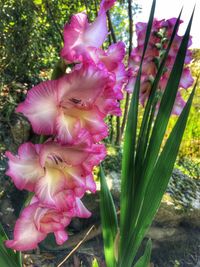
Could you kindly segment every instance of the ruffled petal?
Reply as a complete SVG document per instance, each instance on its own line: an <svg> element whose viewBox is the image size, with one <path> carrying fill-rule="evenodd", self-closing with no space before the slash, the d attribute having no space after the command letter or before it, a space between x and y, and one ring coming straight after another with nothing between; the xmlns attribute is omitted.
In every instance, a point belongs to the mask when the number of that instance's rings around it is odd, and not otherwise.
<svg viewBox="0 0 200 267"><path fill-rule="evenodd" d="M113 6L115 0L103 0L101 3L100 9L97 19L92 23L88 23L87 17L85 13L80 13L72 16L70 23L67 23L64 28L64 46L61 52L61 56L65 59L70 62L75 62L92 61L92 48L98 48L102 45L105 40L108 33L106 15L106 11Z"/></svg>
<svg viewBox="0 0 200 267"><path fill-rule="evenodd" d="M18 156L13 156L10 152L6 152L6 156L7 156L9 160L8 162L9 168L6 174L11 177L16 186L19 190L25 189L30 191L34 191L35 185L39 178L43 176L44 175L44 171L41 165L40 166L39 158L38 154L36 150L37 147L35 146L31 143L25 143L20 146L18 152Z"/></svg>
<svg viewBox="0 0 200 267"><path fill-rule="evenodd" d="M56 238L56 242L58 245L62 245L64 242L68 240L68 233L67 235L66 231L62 230L64 231L58 231L54 232L55 238Z"/></svg>
<svg viewBox="0 0 200 267"><path fill-rule="evenodd" d="M77 187L83 188L84 192L86 190L85 185L85 174L84 169L80 166L65 166L65 168L63 170L64 175L65 173L66 183L67 188L71 189L75 189Z"/></svg>
<svg viewBox="0 0 200 267"><path fill-rule="evenodd" d="M194 80L192 76L189 68L185 68L183 71L180 82L179 86L185 89L189 88L193 84Z"/></svg>
<svg viewBox="0 0 200 267"><path fill-rule="evenodd" d="M72 16L71 19L70 23L66 23L64 27L64 46L62 50L61 51L61 56L65 59L70 62L77 62L82 61L83 57L83 56L87 57L87 50L83 43L83 35L85 30L88 26L87 14L83 13L79 13L77 14Z"/></svg>
<svg viewBox="0 0 200 267"><path fill-rule="evenodd" d="M110 114L118 116L121 116L121 110L119 102L114 99L107 99L103 97L100 97L97 102L100 112L104 113L105 115Z"/></svg>
<svg viewBox="0 0 200 267"><path fill-rule="evenodd" d="M177 115L179 116L181 113L186 103L182 97L180 92L178 92L176 98L172 112L172 114Z"/></svg>
<svg viewBox="0 0 200 267"><path fill-rule="evenodd" d="M97 18L93 23L89 24L85 13L80 13L72 16L70 23L67 23L64 28L64 46L61 52L61 56L65 59L70 62L77 62L88 61L91 59L90 52L90 47L95 47L97 48L101 46L105 39L107 35L106 15L103 13L97 17Z"/></svg>
<svg viewBox="0 0 200 267"><path fill-rule="evenodd" d="M84 65L78 69L76 69L69 74L62 77L64 78L59 79L58 86L59 87L58 94L60 106L65 108L69 108L74 106L82 108L93 105L98 96L99 96L107 85L109 81L109 75L105 69L100 69L93 65Z"/></svg>
<svg viewBox="0 0 200 267"><path fill-rule="evenodd" d="M38 85L34 87L29 91L27 95L26 100L17 107L16 111L24 114L28 118L32 125L34 132L38 134L48 134L46 135L54 134L55 128L55 122L57 114L57 81L53 80L49 81L43 82Z"/></svg>
<svg viewBox="0 0 200 267"><path fill-rule="evenodd" d="M85 148L84 145L82 148L82 144L76 144L72 146L70 145L62 145L58 143L54 142L49 142L45 143L42 150L41 149L40 158L41 164L45 164L46 161L55 165L56 162L59 167L59 163L63 162L68 165L75 166L82 164L88 157L89 156L91 152L89 147ZM84 136L89 138L88 134Z"/></svg>
<svg viewBox="0 0 200 267"><path fill-rule="evenodd" d="M63 144L73 144L73 143L78 136L78 134L81 130L81 123L79 119L73 116L74 115L73 113L69 115L68 116L67 112L60 112L59 116L57 118L56 123L56 127L57 137L58 141L62 143Z"/></svg>
<svg viewBox="0 0 200 267"><path fill-rule="evenodd" d="M90 144L85 145L85 140L83 139L79 139L73 146L69 145L62 145L58 143L54 142L48 142L44 144L40 154L40 160L42 165L45 165L45 162L49 162L48 163L53 165L57 168L61 164L65 164L69 166L80 166L82 163L86 169L90 172L94 166L99 164L100 160L104 158L106 154L106 150L104 145L96 144ZM87 139L89 139L90 138L89 133L85 133L83 137ZM87 168L85 167L87 162Z"/></svg>
<svg viewBox="0 0 200 267"><path fill-rule="evenodd" d="M105 12L101 12L103 13L99 14L95 21L88 26L84 34L83 40L87 45L89 47L94 47L98 48L102 45L106 38L108 34L107 23L106 14Z"/></svg>
<svg viewBox="0 0 200 267"><path fill-rule="evenodd" d="M134 88L136 80L136 76L131 76L133 77L130 77L126 86L125 89L128 93L133 93Z"/></svg>
<svg viewBox="0 0 200 267"><path fill-rule="evenodd" d="M125 55L125 46L123 42L118 42L115 44L110 45L107 51L106 52L101 49L97 49L95 52L95 56L97 56L94 58L96 63L99 61L103 62L109 72L114 71L116 67L117 68L119 63L121 63Z"/></svg>
<svg viewBox="0 0 200 267"><path fill-rule="evenodd" d="M90 192L95 193L96 191L96 184L94 180L93 175L88 175L86 178L86 190L89 190Z"/></svg>
<svg viewBox="0 0 200 267"><path fill-rule="evenodd" d="M100 7L99 14L104 13L110 9L115 4L116 0L102 0L100 4Z"/></svg>
<svg viewBox="0 0 200 267"><path fill-rule="evenodd" d="M36 211L38 207L38 205L39 204L35 203L25 208L22 212L19 219L17 221L14 230L14 238L13 240L9 240L5 242L6 246L12 249L14 249L18 251L22 251L31 250L36 248L39 242L40 242L45 238L47 234L46 233L42 233L38 231L34 221L34 216Z"/></svg>
<svg viewBox="0 0 200 267"><path fill-rule="evenodd" d="M98 142L108 135L108 131L107 126L104 122L103 120L105 116L105 115L100 112L97 108L93 107L93 108L87 110L75 108L71 108L70 110L65 110L65 112L61 113L57 121L57 127L58 139L61 143L65 144L66 143L73 144L78 136L79 132L83 129L87 130L90 134L91 135L94 142Z"/></svg>
<svg viewBox="0 0 200 267"><path fill-rule="evenodd" d="M91 216L91 212L87 210L87 208L83 205L82 201L78 198L76 198L76 216L82 218L89 218Z"/></svg>
<svg viewBox="0 0 200 267"><path fill-rule="evenodd" d="M51 167L46 167L45 170L45 174L37 183L35 189L35 193L41 203L54 207L61 206L63 205L63 202L59 203L57 203L60 198L58 200L56 197L57 194L65 188L65 178L61 170Z"/></svg>
<svg viewBox="0 0 200 267"><path fill-rule="evenodd" d="M38 207L34 217L35 223L37 227L37 228L40 232L47 233L55 232L64 230L64 229L71 221L71 217L69 217L69 214L65 212L65 213L60 210L49 208Z"/></svg>
<svg viewBox="0 0 200 267"><path fill-rule="evenodd" d="M82 127L86 128L88 131L92 136L95 143L100 141L108 135L108 128L104 121L103 122L104 115L96 108L92 108L94 109L82 111L81 113L81 117Z"/></svg>

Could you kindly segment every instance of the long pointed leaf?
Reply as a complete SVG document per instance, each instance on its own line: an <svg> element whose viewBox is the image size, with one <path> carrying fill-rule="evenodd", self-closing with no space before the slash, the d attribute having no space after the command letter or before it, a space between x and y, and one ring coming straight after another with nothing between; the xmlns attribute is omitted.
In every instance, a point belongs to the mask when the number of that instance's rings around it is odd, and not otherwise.
<svg viewBox="0 0 200 267"><path fill-rule="evenodd" d="M8 238L0 222L0 263L1 263L1 260L5 262L9 262L7 264L13 265L11 264L16 264L16 266L20 267L22 266L21 253L22 252L16 252L16 253L11 249L5 247L4 242L4 241L8 239ZM0 265L1 266L5 266L1 264ZM6 261L5 258L5 257L7 257ZM6 264L5 267L7 267Z"/></svg>
<svg viewBox="0 0 200 267"><path fill-rule="evenodd" d="M147 189L139 222L139 228L141 225L143 220L145 220L147 226L150 222L158 208L163 195L166 190L167 186L173 170L174 165L178 152L184 132L186 126L187 120L191 106L196 87L196 84L189 98L185 107L177 121L165 145L157 162L149 182ZM154 188L157 188L156 193L154 189ZM148 202L151 200L151 203Z"/></svg>
<svg viewBox="0 0 200 267"><path fill-rule="evenodd" d="M17 265L15 261L14 262L13 258L9 257L11 256L5 252L5 249L4 251L1 247L0 250L0 266L5 267L18 267L21 265Z"/></svg>
<svg viewBox="0 0 200 267"><path fill-rule="evenodd" d="M160 204L163 195L166 190L173 168L178 152L183 135L187 121L188 116L192 102L196 86L196 84L187 102L172 131L160 155L150 179L146 192L141 211L135 231L129 244L132 248L132 254L136 255L137 250L147 230L151 223ZM125 264L126 267L126 261Z"/></svg>
<svg viewBox="0 0 200 267"><path fill-rule="evenodd" d="M144 162L144 166L139 174L140 179L137 185L137 190L140 192L135 199L134 214L132 225L136 224L141 210L141 206L149 179L151 175L155 165L158 156L160 151L161 146L164 136L170 117L175 100L177 93L184 64L185 56L186 54L189 37L193 16L193 13L192 15L186 31L185 35L184 35L179 49L166 87L161 101L159 109L152 132L148 148L146 157Z"/></svg>
<svg viewBox="0 0 200 267"><path fill-rule="evenodd" d="M92 263L92 267L99 267L99 265L96 259L97 258L95 258Z"/></svg>
<svg viewBox="0 0 200 267"><path fill-rule="evenodd" d="M147 151L147 156L142 171L136 174L140 179L136 189L138 193L134 199L134 205L133 210L130 210L130 215L132 211L134 214L133 219L130 223L132 227L132 231L129 231L129 236L128 240L126 244L126 250L128 250L123 258L121 258L120 266L131 266L132 262L131 260L135 257L138 248L144 236L143 228L146 228L147 224L144 217L141 221L141 212L143 212L143 205L145 197L145 193L148 186L149 181L152 176L157 159L160 151L161 145L164 135L175 100L183 67L184 63L184 59L186 54L190 31L193 15L192 15L185 34L183 38L167 85L161 101L160 108L154 125L153 130L151 135L150 144ZM152 188L152 192L155 193L156 187ZM149 205L153 202L149 199Z"/></svg>
<svg viewBox="0 0 200 267"><path fill-rule="evenodd" d="M145 160L146 166L143 176L147 176L147 174L151 174L153 168L157 158L164 136L169 120L172 110L176 97L179 86L180 80L182 74L184 63L186 53L189 39L191 26L193 18L193 13L192 15L186 31L185 35L184 35L173 67L166 87L161 101L158 113L152 133L150 142L147 153L147 156Z"/></svg>
<svg viewBox="0 0 200 267"><path fill-rule="evenodd" d="M134 172L135 152L137 127L138 113L139 93L140 87L140 83L142 67L142 63L147 46L149 39L151 31L153 20L155 8L156 0L153 0L152 6L147 28L144 47L142 58L135 85L134 90L132 97L128 115L128 119L125 133L124 142L123 156L122 163L122 169L121 192L121 200L120 207L121 205L120 224L120 232L121 236L120 245L120 258L125 250L126 252L127 237L129 234L129 230L131 226L130 223L129 213L132 208L133 203L132 202L135 187L134 183Z"/></svg>
<svg viewBox="0 0 200 267"><path fill-rule="evenodd" d="M135 267L149 267L150 260L151 254L152 244L151 240L147 240L149 241L147 242L144 254L137 262L134 266Z"/></svg>
<svg viewBox="0 0 200 267"><path fill-rule="evenodd" d="M108 188L102 166L100 166L100 172L99 172L101 188L100 193L100 203L101 221L103 234L104 250L106 262L106 266L109 267L115 267L116 265L115 255L114 251L115 247L115 238L117 234L118 225L117 220L117 216L112 196Z"/></svg>
<svg viewBox="0 0 200 267"><path fill-rule="evenodd" d="M154 81L152 85L150 94L145 108L141 126L139 134L137 147L136 166L138 172L140 170L139 169L143 168L143 164L145 151L147 147L148 142L149 132L147 128L149 126L147 126L151 120L150 116L151 112L152 106L156 104L155 97L156 92L160 79L162 75L169 52L175 36L177 32L180 22L180 18L182 11L182 9L176 21L170 40L167 48L162 61L158 69L158 71Z"/></svg>

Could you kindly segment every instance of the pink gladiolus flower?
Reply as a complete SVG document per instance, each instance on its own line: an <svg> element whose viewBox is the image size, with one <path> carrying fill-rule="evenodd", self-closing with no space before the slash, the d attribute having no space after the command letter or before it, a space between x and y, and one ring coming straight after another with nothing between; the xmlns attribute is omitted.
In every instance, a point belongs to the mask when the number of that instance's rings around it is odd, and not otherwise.
<svg viewBox="0 0 200 267"><path fill-rule="evenodd" d="M114 73L116 78L116 82L114 90L115 91L117 92L117 88L121 89L124 83L126 82L127 78L127 74L125 70L124 64L122 62L124 58L125 54L125 46L123 42L118 42L118 43L110 45L107 51L105 51L101 49L95 49L94 48L92 57L95 64L103 64L108 71L108 72L113 73ZM121 93L120 95L120 99L123 97Z"/></svg>
<svg viewBox="0 0 200 267"><path fill-rule="evenodd" d="M6 174L10 176L17 188L21 190L25 189L35 194L31 202L22 212L15 226L13 240L6 241L6 246L16 250L27 250L34 249L50 232L54 233L58 245L62 244L67 240L68 236L65 230L73 217L88 218L91 214L85 207L81 200L87 190L95 193L96 187L92 173L94 166L99 164L106 155L105 145L95 144L107 136L107 125L103 122L107 114L121 115L120 107L118 101L123 98L122 89L127 80L127 72L122 62L125 55L125 47L123 43L119 42L110 46L106 52L100 48L108 33L106 17L106 13L113 5L116 0L102 0L98 16L92 24L88 23L86 14L82 13L72 16L70 23L65 25L64 32L64 46L61 52L62 57L68 62L77 63L71 72L56 80L43 82L30 90L27 95L26 100L17 107L16 111L24 114L29 120L32 125L34 132L38 134L49 135L49 139L44 143L35 145L29 142L21 145L16 156L7 150L8 163L9 167Z"/></svg>
<svg viewBox="0 0 200 267"><path fill-rule="evenodd" d="M100 7L99 14L104 13L110 9L111 7L112 9L112 7L116 1L117 0L102 0L100 4Z"/></svg>
<svg viewBox="0 0 200 267"><path fill-rule="evenodd" d="M105 67L110 75L115 77L115 84L111 87L107 88L110 90L107 90L103 96L98 99L99 107L100 111L119 116L121 115L121 111L119 107L119 103L114 100L118 99L116 100L121 100L123 97L122 89L124 85L127 81L127 72L123 63L122 62L124 58L125 54L125 46L123 42L119 42L115 44L113 44L109 47L107 51L105 51L99 48L100 49L93 49L92 58L95 64L99 66L104 68Z"/></svg>
<svg viewBox="0 0 200 267"><path fill-rule="evenodd" d="M94 22L90 24L85 13L79 13L72 16L70 23L67 23L64 28L64 46L61 52L61 57L62 57L69 62L83 62L90 61L91 59L92 48L98 48L102 45L106 38L108 33L106 17L106 11L111 8L114 4L115 0L105 0L101 2L99 13L98 16Z"/></svg>
<svg viewBox="0 0 200 267"><path fill-rule="evenodd" d="M106 153L104 145L92 144L88 145L87 142L80 142L71 146L67 145L63 146L55 142L50 141L40 146L27 143L21 145L18 152L18 156L14 156L9 152L5 153L9 160L9 168L6 174L10 176L18 189L22 190L23 189L34 192L38 198L40 202L49 206L56 207L63 210L71 202L71 196L67 190L72 190L77 197L82 197L87 189L94 193L96 189L95 183L91 174L94 166L99 164L101 160L105 157ZM88 134L85 134L85 139L89 141Z"/></svg>
<svg viewBox="0 0 200 267"><path fill-rule="evenodd" d="M145 55L142 70L141 80L140 101L143 106L144 106L149 96L151 88L152 82L156 76L157 70L162 58L162 54L166 49L174 27L176 20L175 18L165 20L158 20L154 19L149 43ZM147 25L147 23L143 23L139 22L136 26L136 31L138 39L138 46L132 51L129 63L129 69L128 71L129 81L126 87L127 92L132 93L135 83L138 71L142 56L144 42ZM166 63L165 67L165 71L161 77L158 87L158 91L161 93L164 91L178 51L182 38L182 37L176 34L169 53ZM194 80L191 75L189 68L185 67L183 71L179 86L181 88L186 89L191 86ZM185 104L185 102L181 96L180 89L173 109L173 114L179 115L181 111ZM188 50L186 55L185 64L190 63L191 59L191 51ZM188 46L188 48L191 44L191 37ZM159 108L159 102L158 105Z"/></svg>
<svg viewBox="0 0 200 267"><path fill-rule="evenodd" d="M181 78L179 86L182 88L186 89L190 87L193 84L194 80L191 74L191 72L189 68L187 67L185 68L184 68Z"/></svg>
<svg viewBox="0 0 200 267"><path fill-rule="evenodd" d="M105 102L110 99L114 104L117 102L115 96L108 93L112 90L115 81L114 77L109 74L106 69L100 69L93 65L83 65L77 69L57 80L44 82L33 88L29 91L26 100L17 107L16 111L24 114L28 118L32 125L33 129L37 134L52 135L56 135L58 139L61 143L69 143L73 144L77 138L81 138L81 133L84 131L89 131L92 141L97 142L107 136L107 126L103 120L107 114L108 110L100 110L98 99L103 98Z"/></svg>
<svg viewBox="0 0 200 267"><path fill-rule="evenodd" d="M90 216L90 212L86 209L78 198L77 198L73 204L73 208L68 210L63 211L59 211L55 209L47 207L43 207L35 197L33 202L23 210L19 218L16 223L14 231L14 239L5 241L6 246L15 250L22 251L34 249L37 247L38 243L45 239L48 233L54 232L57 244L60 245L64 243L68 238L68 236L64 228L69 225L72 217L77 216L84 218L88 218Z"/></svg>
<svg viewBox="0 0 200 267"><path fill-rule="evenodd" d="M172 114L179 116L181 114L183 107L184 109L185 103L185 102L181 95L181 94L178 90L176 98L172 112Z"/></svg>
<svg viewBox="0 0 200 267"><path fill-rule="evenodd" d="M37 181L38 177L42 177L44 175L44 171L42 167L41 166L39 159L39 152L41 148L41 145L34 145L31 143L25 143L20 146L18 150L18 156L14 156L11 152L7 151L5 154L6 156L9 160L8 165L9 165L9 169L7 170L6 175L10 176L12 179L16 187L20 190L26 189L29 191L34 191L36 181Z"/></svg>

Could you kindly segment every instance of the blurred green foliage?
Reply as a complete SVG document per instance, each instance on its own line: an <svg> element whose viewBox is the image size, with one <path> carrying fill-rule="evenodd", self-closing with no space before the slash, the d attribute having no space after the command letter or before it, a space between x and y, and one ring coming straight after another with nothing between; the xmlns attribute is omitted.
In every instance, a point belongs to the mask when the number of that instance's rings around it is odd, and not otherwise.
<svg viewBox="0 0 200 267"><path fill-rule="evenodd" d="M124 42L127 48L128 48L129 42L129 24L128 9L128 5L127 1L123 1L123 4L118 1L117 2L115 5L115 8L112 10L111 17L112 22L113 26L117 41L119 41L119 40ZM141 6L136 2L132 1L132 6L133 22L134 24L134 16L139 13L141 12Z"/></svg>
<svg viewBox="0 0 200 267"><path fill-rule="evenodd" d="M198 80L197 89L194 97L193 102L188 119L187 125L185 130L180 149L179 154L180 158L186 157L191 158L196 161L200 162L200 112L200 80ZM192 50L193 58L191 65L190 63L190 68L192 73L193 79L194 77L195 81L200 74L200 49L194 49ZM178 118L174 116L171 120L169 126L169 130L172 129L172 128L175 123L177 119ZM183 95L185 99L187 99L191 91L190 89L186 90L183 89Z"/></svg>
<svg viewBox="0 0 200 267"><path fill-rule="evenodd" d="M33 84L38 82L39 76L41 70L51 68L59 56L59 52L62 45L62 30L65 23L73 13L81 11L84 9L83 1L78 1L46 0L7 0L1 1L0 12L1 21L0 28L0 75L3 82L8 83L13 81L18 82L28 82Z"/></svg>

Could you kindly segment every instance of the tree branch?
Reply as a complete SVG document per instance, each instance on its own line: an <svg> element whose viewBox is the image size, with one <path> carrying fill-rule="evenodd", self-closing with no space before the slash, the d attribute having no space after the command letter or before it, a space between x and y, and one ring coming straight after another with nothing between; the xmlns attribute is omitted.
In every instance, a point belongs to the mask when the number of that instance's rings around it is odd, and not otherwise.
<svg viewBox="0 0 200 267"><path fill-rule="evenodd" d="M64 39L61 31L57 24L53 15L53 13L49 5L48 0L46 0L45 3L46 3L46 7L49 12L51 18L54 25L54 26L58 32L60 36L62 41L64 41Z"/></svg>
<svg viewBox="0 0 200 267"><path fill-rule="evenodd" d="M116 119L116 144L119 145L121 140L121 132L120 121L120 117L117 116ZM116 44L117 40L114 30L111 19L110 14L109 10L108 12L107 10L107 14L109 29L111 33L111 36L114 44L115 42ZM120 104L120 101L119 102Z"/></svg>
<svg viewBox="0 0 200 267"><path fill-rule="evenodd" d="M107 11L107 17L108 21L109 29L110 30L113 42L114 43L118 42L117 41L116 37L112 23L110 15L110 13L111 12Z"/></svg>
<svg viewBox="0 0 200 267"><path fill-rule="evenodd" d="M128 0L128 9L129 25L129 59L131 54L132 49L133 35L133 22L132 5L132 0ZM121 130L121 134L122 136L125 128L125 127L127 119L129 103L130 97L129 93L126 93L125 108L123 117L122 122Z"/></svg>
<svg viewBox="0 0 200 267"><path fill-rule="evenodd" d="M128 0L128 8L129 24L129 57L130 57L132 50L133 34L133 21L132 6L132 0Z"/></svg>

